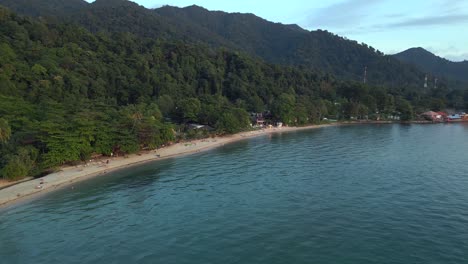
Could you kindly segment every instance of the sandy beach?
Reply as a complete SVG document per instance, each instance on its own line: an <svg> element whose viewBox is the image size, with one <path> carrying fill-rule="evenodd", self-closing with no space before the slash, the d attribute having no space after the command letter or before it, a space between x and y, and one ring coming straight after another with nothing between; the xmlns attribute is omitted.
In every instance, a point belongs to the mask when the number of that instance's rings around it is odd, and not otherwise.
<svg viewBox="0 0 468 264"><path fill-rule="evenodd" d="M152 161L160 160L189 154L196 153L245 139L275 133L280 133L334 126L339 124L328 124L324 125L315 125L303 127L291 127L273 128L239 133L234 135L204 139L178 143L167 147L155 150L143 152L125 157L120 157L108 158L109 164L106 159L98 160L83 165L68 167L63 167L57 172L48 175L40 179L30 180L13 185L0 190L0 206L4 207L26 199L33 199L41 195L57 189L69 186L76 182L95 177L120 169Z"/></svg>

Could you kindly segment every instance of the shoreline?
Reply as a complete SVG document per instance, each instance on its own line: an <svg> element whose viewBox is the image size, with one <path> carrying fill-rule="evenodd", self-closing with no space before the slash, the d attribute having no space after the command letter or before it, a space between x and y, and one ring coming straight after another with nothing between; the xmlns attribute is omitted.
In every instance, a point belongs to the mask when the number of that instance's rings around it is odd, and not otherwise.
<svg viewBox="0 0 468 264"><path fill-rule="evenodd" d="M84 165L63 167L58 171L47 175L39 179L25 181L0 189L0 209L31 200L40 196L85 180L101 176L118 170L140 165L151 162L193 154L208 150L246 139L272 134L307 130L344 125L350 125L354 123L331 123L333 124L314 125L299 127L290 127L274 128L243 132L228 136L209 138L178 143L162 148L154 150L141 152L123 157L114 157L88 163ZM109 160L108 164L103 160Z"/></svg>
<svg viewBox="0 0 468 264"><path fill-rule="evenodd" d="M242 132L231 135L182 142L158 149L149 151L141 151L138 153L122 157L111 157L105 158L88 163L76 166L65 166L60 168L59 171L49 174L39 179L25 179L15 182L8 183L0 187L0 210L20 203L29 201L59 189L70 186L73 188L74 183L101 176L115 171L140 165L151 162L193 154L223 146L232 143L243 140L266 135L299 131L330 127L350 125L377 125L400 124L435 124L431 122L412 121L407 123L391 121L348 121L327 124L315 125L311 125L300 127L264 128L266 129ZM104 161L110 160L109 165ZM41 188L37 188L40 184Z"/></svg>

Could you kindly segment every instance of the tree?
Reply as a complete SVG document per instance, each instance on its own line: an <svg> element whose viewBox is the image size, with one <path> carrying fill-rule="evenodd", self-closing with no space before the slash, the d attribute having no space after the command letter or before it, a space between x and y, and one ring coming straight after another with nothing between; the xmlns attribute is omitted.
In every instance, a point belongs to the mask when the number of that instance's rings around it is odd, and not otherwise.
<svg viewBox="0 0 468 264"><path fill-rule="evenodd" d="M414 116L413 109L412 105L406 100L402 98L397 98L396 105L396 111L400 112L400 117L402 121L408 121L412 120Z"/></svg>
<svg viewBox="0 0 468 264"><path fill-rule="evenodd" d="M243 109L237 108L233 108L222 114L216 126L218 132L223 133L236 133L241 131L249 126L250 122L248 113Z"/></svg>
<svg viewBox="0 0 468 264"><path fill-rule="evenodd" d="M39 64L35 64L31 69L34 74L38 77L42 77L46 75L47 73L47 69L43 67L43 66Z"/></svg>
<svg viewBox="0 0 468 264"><path fill-rule="evenodd" d="M360 105L359 103L352 102L348 102L343 104L343 113L346 119L357 119L358 115L359 115Z"/></svg>
<svg viewBox="0 0 468 264"><path fill-rule="evenodd" d="M6 43L1 43L0 46L0 66L1 66L5 64L13 62L16 58L16 55L13 49Z"/></svg>
<svg viewBox="0 0 468 264"><path fill-rule="evenodd" d="M294 95L283 93L276 99L272 107L272 113L274 117L281 121L285 124L289 125L294 123L293 122L295 121L294 114L294 110L296 102Z"/></svg>
<svg viewBox="0 0 468 264"><path fill-rule="evenodd" d="M186 98L188 99L184 99L179 102L178 107L179 114L181 118L184 122L197 122L198 120L198 116L201 110L201 103L199 99L195 98Z"/></svg>
<svg viewBox="0 0 468 264"><path fill-rule="evenodd" d="M21 147L17 152L17 154L10 156L7 161L6 165L1 172L3 178L10 180L15 180L23 178L29 175L35 166L35 163L38 156L38 150L32 147Z"/></svg>
<svg viewBox="0 0 468 264"><path fill-rule="evenodd" d="M249 110L250 110L256 113L261 113L265 110L265 106L263 101L262 100L259 96L252 96L249 101Z"/></svg>
<svg viewBox="0 0 468 264"><path fill-rule="evenodd" d="M324 117L328 114L328 110L325 100L319 99L313 102L314 107L315 111L314 116L317 118L313 118L318 121L322 121Z"/></svg>
<svg viewBox="0 0 468 264"><path fill-rule="evenodd" d="M295 118L296 122L295 123L299 125L305 125L309 120L306 107L304 105L300 104L297 104L295 108Z"/></svg>
<svg viewBox="0 0 468 264"><path fill-rule="evenodd" d="M1 143L5 143L10 139L11 133L11 128L8 123L8 121L2 118L0 118L0 141Z"/></svg>
<svg viewBox="0 0 468 264"><path fill-rule="evenodd" d="M175 107L175 105L173 99L168 95L163 95L159 97L156 102L160 109L163 115L163 116L168 117L172 115L174 111Z"/></svg>
<svg viewBox="0 0 468 264"><path fill-rule="evenodd" d="M431 103L430 108L435 111L440 111L445 108L445 104L444 100L437 98L433 98L431 101Z"/></svg>

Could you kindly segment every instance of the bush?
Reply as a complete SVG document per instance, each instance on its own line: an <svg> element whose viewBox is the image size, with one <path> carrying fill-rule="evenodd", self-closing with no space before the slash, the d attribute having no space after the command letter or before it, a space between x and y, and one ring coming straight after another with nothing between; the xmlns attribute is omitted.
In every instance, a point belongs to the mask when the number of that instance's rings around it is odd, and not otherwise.
<svg viewBox="0 0 468 264"><path fill-rule="evenodd" d="M2 171L2 175L4 179L13 180L17 180L25 177L28 176L29 170L29 169L26 164L22 163L18 156L15 156L15 157L11 159L3 169Z"/></svg>

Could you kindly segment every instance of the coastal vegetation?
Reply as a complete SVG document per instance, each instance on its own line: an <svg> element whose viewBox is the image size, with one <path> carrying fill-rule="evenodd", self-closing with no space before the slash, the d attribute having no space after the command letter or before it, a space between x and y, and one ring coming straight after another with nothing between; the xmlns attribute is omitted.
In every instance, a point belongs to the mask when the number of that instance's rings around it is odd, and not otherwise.
<svg viewBox="0 0 468 264"><path fill-rule="evenodd" d="M438 89L413 89L417 82L397 86L378 85L343 79L316 69L300 66L291 66L267 63L261 59L239 51L178 40L148 38L128 32L92 32L76 24L51 19L23 17L0 6L0 173L3 178L10 179L39 175L61 165L88 160L95 155L123 155L147 149L157 148L192 135L188 124L200 124L213 128L211 133L222 134L235 133L250 128L250 113L267 113L272 122L280 121L287 125L304 125L322 122L324 118L341 120L350 119L391 119L397 116L403 120L411 120L416 112L447 107L465 109L468 96L468 91L450 88L447 83L441 82Z"/></svg>

